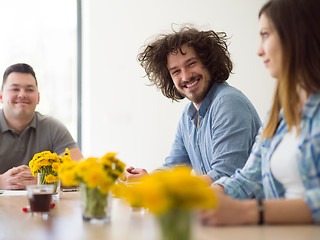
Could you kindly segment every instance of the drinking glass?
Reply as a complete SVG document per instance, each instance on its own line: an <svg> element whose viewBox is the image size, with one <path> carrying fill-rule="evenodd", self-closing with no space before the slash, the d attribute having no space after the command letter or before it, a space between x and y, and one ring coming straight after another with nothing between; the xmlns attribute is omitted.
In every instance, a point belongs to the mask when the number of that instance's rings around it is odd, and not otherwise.
<svg viewBox="0 0 320 240"><path fill-rule="evenodd" d="M54 185L28 185L27 188L27 194L29 201L30 205L30 209L32 216L41 216L44 220L48 219L50 207L51 199L52 199L52 195L54 192Z"/></svg>

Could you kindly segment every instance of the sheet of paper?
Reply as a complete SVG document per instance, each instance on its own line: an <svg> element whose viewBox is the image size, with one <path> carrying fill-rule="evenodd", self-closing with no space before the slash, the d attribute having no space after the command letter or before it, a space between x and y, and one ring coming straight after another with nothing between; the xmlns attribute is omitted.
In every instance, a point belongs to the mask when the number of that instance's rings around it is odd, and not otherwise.
<svg viewBox="0 0 320 240"><path fill-rule="evenodd" d="M25 196L27 195L27 191L25 190L0 190L0 197L3 196Z"/></svg>

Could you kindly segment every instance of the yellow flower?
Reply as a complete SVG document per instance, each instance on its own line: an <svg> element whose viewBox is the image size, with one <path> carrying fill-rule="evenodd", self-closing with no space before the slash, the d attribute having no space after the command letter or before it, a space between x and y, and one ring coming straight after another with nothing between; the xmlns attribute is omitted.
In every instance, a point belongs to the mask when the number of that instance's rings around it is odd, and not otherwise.
<svg viewBox="0 0 320 240"><path fill-rule="evenodd" d="M112 163L113 163L109 158L103 157L101 159L101 163L105 165L106 167L110 167L111 168L112 167Z"/></svg>
<svg viewBox="0 0 320 240"><path fill-rule="evenodd" d="M103 182L103 178L105 173L104 173L103 169L99 167L94 167L96 168L91 168L84 177L84 181L87 183L87 187L91 188L95 188Z"/></svg>
<svg viewBox="0 0 320 240"><path fill-rule="evenodd" d="M59 168L59 173L61 180L63 184L69 186L73 184L85 183L88 188L97 188L103 194L107 194L111 187L115 182L119 176L124 172L125 164L118 159L115 158L116 153L107 153L101 158L91 157L86 159L79 162L71 162L73 163L67 161L63 162ZM123 169L121 172L121 168Z"/></svg>
<svg viewBox="0 0 320 240"><path fill-rule="evenodd" d="M58 177L51 174L50 174L46 176L45 179L47 183L50 183L58 181L60 179Z"/></svg>
<svg viewBox="0 0 320 240"><path fill-rule="evenodd" d="M117 154L118 153L110 152L108 153L106 153L102 158L102 159L105 158L110 159L114 159Z"/></svg>
<svg viewBox="0 0 320 240"><path fill-rule="evenodd" d="M117 170L111 170L110 172L113 176L118 177L124 172L122 171L120 171L116 169Z"/></svg>
<svg viewBox="0 0 320 240"><path fill-rule="evenodd" d="M79 181L77 181L75 168L71 170L67 171L62 174L61 175L61 180L65 186L75 186L79 185Z"/></svg>
<svg viewBox="0 0 320 240"><path fill-rule="evenodd" d="M119 160L117 162L117 169L121 172L123 172L125 168L125 164Z"/></svg>
<svg viewBox="0 0 320 240"><path fill-rule="evenodd" d="M72 160L70 155L63 155L61 158L61 162L71 162Z"/></svg>
<svg viewBox="0 0 320 240"><path fill-rule="evenodd" d="M149 209L152 213L159 214L175 209L213 208L216 206L216 199L213 191L208 186L206 182L199 177L190 175L190 169L185 167L179 167L169 171L160 171L149 175L141 179L141 182L133 184L129 184L124 188L122 185L118 190L118 194L125 198L132 206L139 205Z"/></svg>
<svg viewBox="0 0 320 240"><path fill-rule="evenodd" d="M125 185L121 183L120 183L113 185L111 188L111 190L115 198L120 198L125 196L127 194L125 194L127 189Z"/></svg>
<svg viewBox="0 0 320 240"><path fill-rule="evenodd" d="M59 174L64 173L66 171L73 169L77 166L77 163L72 161L70 162L65 162L59 166Z"/></svg>
<svg viewBox="0 0 320 240"><path fill-rule="evenodd" d="M69 157L71 155L69 150L70 149L66 148L64 156L68 155Z"/></svg>
<svg viewBox="0 0 320 240"><path fill-rule="evenodd" d="M99 186L99 189L102 194L107 194L110 189L112 185L112 182L110 178L106 176L105 177L105 178L101 183Z"/></svg>
<svg viewBox="0 0 320 240"><path fill-rule="evenodd" d="M62 161L60 155L59 157L56 153L52 153L49 151L45 151L35 154L31 161L29 162L29 166L33 175L33 176L37 176L38 173L43 173L47 176L47 180L43 179L45 180L44 184L50 182L55 182L59 181L59 177L57 175L59 167L60 166ZM66 149L67 153L70 150Z"/></svg>
<svg viewBox="0 0 320 240"><path fill-rule="evenodd" d="M71 162L72 161L70 152L68 148L67 147L64 154L61 158L61 162Z"/></svg>
<svg viewBox="0 0 320 240"><path fill-rule="evenodd" d="M59 166L62 164L58 163L56 163L56 162L52 164L52 168L53 172L58 172Z"/></svg>
<svg viewBox="0 0 320 240"><path fill-rule="evenodd" d="M80 161L78 165L77 166L77 173L80 178L82 178L86 176L88 172L91 168L95 168L98 158L88 158L88 159L84 161Z"/></svg>
<svg viewBox="0 0 320 240"><path fill-rule="evenodd" d="M36 176L38 171L41 166L39 163L33 163L32 168L30 165L30 168L32 171L33 176Z"/></svg>

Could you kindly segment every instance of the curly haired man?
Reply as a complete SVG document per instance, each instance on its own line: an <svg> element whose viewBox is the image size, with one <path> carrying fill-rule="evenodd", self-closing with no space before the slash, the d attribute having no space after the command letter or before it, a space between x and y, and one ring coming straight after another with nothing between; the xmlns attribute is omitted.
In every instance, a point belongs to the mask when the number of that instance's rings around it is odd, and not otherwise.
<svg viewBox="0 0 320 240"><path fill-rule="evenodd" d="M232 70L233 65L227 47L227 37L225 32L200 31L192 27L184 26L179 30L169 34L161 34L151 43L146 45L137 57L151 83L161 90L164 96L176 101L186 98L192 101L185 107L180 120L170 154L165 160L164 167L173 167L179 165L190 165L198 176L200 175L210 184L224 176L231 176L237 168L242 168L248 157L261 123L255 108L243 93L226 83ZM145 169L129 167L126 173L127 181L135 180L148 173Z"/></svg>

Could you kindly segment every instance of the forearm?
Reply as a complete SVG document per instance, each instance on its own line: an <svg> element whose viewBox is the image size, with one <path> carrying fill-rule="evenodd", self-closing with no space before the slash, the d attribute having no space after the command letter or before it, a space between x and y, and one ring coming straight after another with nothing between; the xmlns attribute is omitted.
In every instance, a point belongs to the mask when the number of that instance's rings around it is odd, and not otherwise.
<svg viewBox="0 0 320 240"><path fill-rule="evenodd" d="M303 199L289 199L266 200L262 201L263 207L262 222L266 224L308 224L313 223L312 213L309 207ZM258 201L254 200L250 200L246 201L243 201L242 207L243 209L243 223L256 224L258 224L260 220L260 216L258 208Z"/></svg>
<svg viewBox="0 0 320 240"><path fill-rule="evenodd" d="M271 224L282 224L286 223L291 224L298 224L313 223L312 213L309 207L302 197L301 199L294 199L290 200L286 199L270 200L263 201L264 211L264 222Z"/></svg>
<svg viewBox="0 0 320 240"><path fill-rule="evenodd" d="M78 161L84 158L80 150L78 149L80 148L74 147L76 148L69 149L72 160L77 161Z"/></svg>
<svg viewBox="0 0 320 240"><path fill-rule="evenodd" d="M211 185L214 181L210 176L206 175L201 175L200 178L202 179L207 183L209 184L207 185Z"/></svg>
<svg viewBox="0 0 320 240"><path fill-rule="evenodd" d="M233 215L235 213L236 217L230 217L233 218L230 223L233 225L234 224L238 224L239 222L242 224L255 224L259 222L259 217L258 204L256 200L236 200L235 202L231 203L231 206L225 206L229 209L233 207L235 207L235 209L230 211L233 211ZM211 188L213 188L217 195L218 195L226 196L226 194L223 186L221 185L215 185ZM238 205L238 207L235 206ZM229 198L228 196L227 199Z"/></svg>
<svg viewBox="0 0 320 240"><path fill-rule="evenodd" d="M266 200L262 200L263 208L262 215L260 215L258 203L257 199L243 200L239 200L231 198L226 195L222 186L220 185L215 185L211 188L215 191L217 199L217 208L212 210L205 211L201 216L203 223L210 225L233 225L254 224L258 224L260 221L260 217L262 217L262 223L271 224L309 224L314 222L311 211L307 203L302 199L294 199L290 200L286 199Z"/></svg>
<svg viewBox="0 0 320 240"><path fill-rule="evenodd" d="M213 186L212 185L212 189L216 192L217 192L221 194L226 194L223 186L218 184Z"/></svg>
<svg viewBox="0 0 320 240"><path fill-rule="evenodd" d="M5 189L4 179L3 178L3 174L0 174L0 189Z"/></svg>

